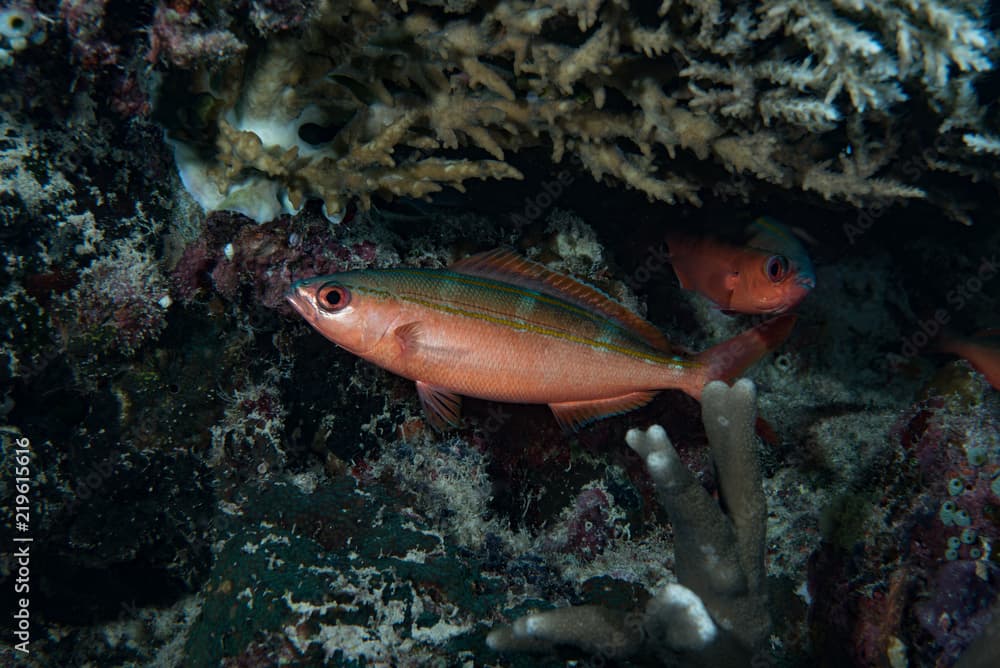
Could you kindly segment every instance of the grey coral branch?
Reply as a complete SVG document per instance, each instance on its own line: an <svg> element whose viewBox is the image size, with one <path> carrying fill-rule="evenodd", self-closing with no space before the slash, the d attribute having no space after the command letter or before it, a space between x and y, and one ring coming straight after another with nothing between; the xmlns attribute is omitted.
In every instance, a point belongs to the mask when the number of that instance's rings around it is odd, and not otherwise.
<svg viewBox="0 0 1000 668"><path fill-rule="evenodd" d="M767 515L754 433L756 414L756 389L751 381L744 379L730 387L720 381L707 384L702 395L703 419L720 480L721 495L728 512L724 511L680 460L664 429L657 425L644 432L633 428L626 436L627 443L643 458L660 500L674 527L676 573L679 583L658 588L644 609L627 614L592 605L535 613L492 631L486 642L497 651L544 651L563 644L612 659L650 653L663 661L685 665L739 665L747 663L754 649L762 643L770 627L765 588L765 535Z"/></svg>

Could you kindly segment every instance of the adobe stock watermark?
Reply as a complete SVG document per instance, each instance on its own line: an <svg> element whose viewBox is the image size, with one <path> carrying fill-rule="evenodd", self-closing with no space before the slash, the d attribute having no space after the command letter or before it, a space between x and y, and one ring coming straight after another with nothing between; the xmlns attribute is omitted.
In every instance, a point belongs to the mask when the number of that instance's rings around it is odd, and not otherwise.
<svg viewBox="0 0 1000 668"><path fill-rule="evenodd" d="M511 216L511 222L518 226L526 226L541 218L579 177L582 161L577 152L570 153L569 161L573 169L564 168L559 171L554 179L543 181L540 186L540 191L530 196L526 196L520 213L516 213Z"/></svg>
<svg viewBox="0 0 1000 668"><path fill-rule="evenodd" d="M477 426L485 435L492 435L498 433L510 420L514 415L506 411L503 404L492 402L487 410L487 418Z"/></svg>
<svg viewBox="0 0 1000 668"><path fill-rule="evenodd" d="M946 295L946 301L952 308L940 308L935 311L932 317L918 321L916 329L902 339L899 354L889 352L887 359L893 370L897 371L909 360L918 355L935 340L956 313L962 310L981 293L985 285L1000 273L1000 257L994 256L989 258L983 257L975 274L967 277L950 290Z"/></svg>
<svg viewBox="0 0 1000 668"><path fill-rule="evenodd" d="M716 181L712 188L712 195L722 203L726 203L733 199L738 199L742 202L749 202L749 189L750 178L741 170L730 173L730 178L724 181Z"/></svg>
<svg viewBox="0 0 1000 668"><path fill-rule="evenodd" d="M853 224L849 222L843 224L842 229L850 245L855 245L858 239L869 231L883 214L887 211L888 207L881 204L874 204L859 210L857 217Z"/></svg>
<svg viewBox="0 0 1000 668"><path fill-rule="evenodd" d="M110 458L91 466L85 474L77 478L72 498L66 506L67 510L75 511L82 503L87 501L99 491L111 476L113 468Z"/></svg>
<svg viewBox="0 0 1000 668"><path fill-rule="evenodd" d="M864 236L884 214L890 207L888 202L874 203L859 210L856 219L852 222L845 222L842 226L842 230L850 245L855 245L860 237ZM916 183L928 170L926 163L921 161L917 156L910 156L901 162L898 168L910 183ZM939 154L945 149L946 136L938 135L932 145L932 149Z"/></svg>
<svg viewBox="0 0 1000 668"><path fill-rule="evenodd" d="M632 610L625 614L620 629L615 630L593 646L593 654L580 664L587 668L601 668L634 654L640 648L649 643L649 634L645 625L647 614L646 610Z"/></svg>
<svg viewBox="0 0 1000 668"><path fill-rule="evenodd" d="M661 277L666 267L670 265L670 252L665 240L656 245L647 246L646 253L639 265L630 275L625 278L625 282L634 293L654 278Z"/></svg>
<svg viewBox="0 0 1000 668"><path fill-rule="evenodd" d="M14 611L12 616L15 653L30 654L30 647L32 626L31 603L31 550L33 539L31 528L32 521L31 510L31 462L32 456L30 439L19 435L14 441L13 457L14 493L14 502L12 523L15 535L10 539L14 545L10 548L11 559L14 601ZM10 445L5 437L4 448Z"/></svg>

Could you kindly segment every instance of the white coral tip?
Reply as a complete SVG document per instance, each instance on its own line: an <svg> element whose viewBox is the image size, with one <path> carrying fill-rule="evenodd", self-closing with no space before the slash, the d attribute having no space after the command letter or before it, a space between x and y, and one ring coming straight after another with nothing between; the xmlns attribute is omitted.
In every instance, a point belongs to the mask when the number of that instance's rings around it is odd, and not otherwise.
<svg viewBox="0 0 1000 668"><path fill-rule="evenodd" d="M646 462L647 468L650 474L655 480L659 480L670 472L672 462L671 458L666 452L658 450L650 453L646 458Z"/></svg>
<svg viewBox="0 0 1000 668"><path fill-rule="evenodd" d="M646 434L647 438L655 448L660 449L664 447L669 443L669 439L664 428L659 425L653 425L647 430Z"/></svg>
<svg viewBox="0 0 1000 668"><path fill-rule="evenodd" d="M680 649L698 650L710 644L717 636L717 627L701 599L691 590L680 584L672 583L667 585L658 593L657 597L666 610L669 621L667 625L668 644L672 647Z"/></svg>

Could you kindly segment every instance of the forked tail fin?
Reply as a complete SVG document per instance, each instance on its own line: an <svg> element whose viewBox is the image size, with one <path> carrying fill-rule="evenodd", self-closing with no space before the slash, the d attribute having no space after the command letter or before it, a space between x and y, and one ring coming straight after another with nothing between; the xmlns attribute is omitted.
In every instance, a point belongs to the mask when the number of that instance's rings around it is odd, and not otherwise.
<svg viewBox="0 0 1000 668"><path fill-rule="evenodd" d="M712 380L729 381L737 377L769 352L781 345L790 333L797 319L797 315L789 313L773 318L698 354L695 359L704 365L705 373L704 382L698 386L697 393L691 392L692 396L700 400L700 388Z"/></svg>

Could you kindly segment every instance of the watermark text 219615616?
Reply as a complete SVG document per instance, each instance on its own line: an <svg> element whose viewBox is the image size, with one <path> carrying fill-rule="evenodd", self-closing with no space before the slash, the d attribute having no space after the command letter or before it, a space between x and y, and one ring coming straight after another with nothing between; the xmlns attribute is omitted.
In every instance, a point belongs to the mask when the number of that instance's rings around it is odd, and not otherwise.
<svg viewBox="0 0 1000 668"><path fill-rule="evenodd" d="M12 618L13 625L14 647L17 652L26 654L30 652L31 624L30 602L31 564L31 520L30 497L30 466L31 462L30 439L19 436L14 442L13 472L14 478L14 499L12 524L14 529L12 540L14 544L11 551L13 558L13 578L14 610Z"/></svg>

